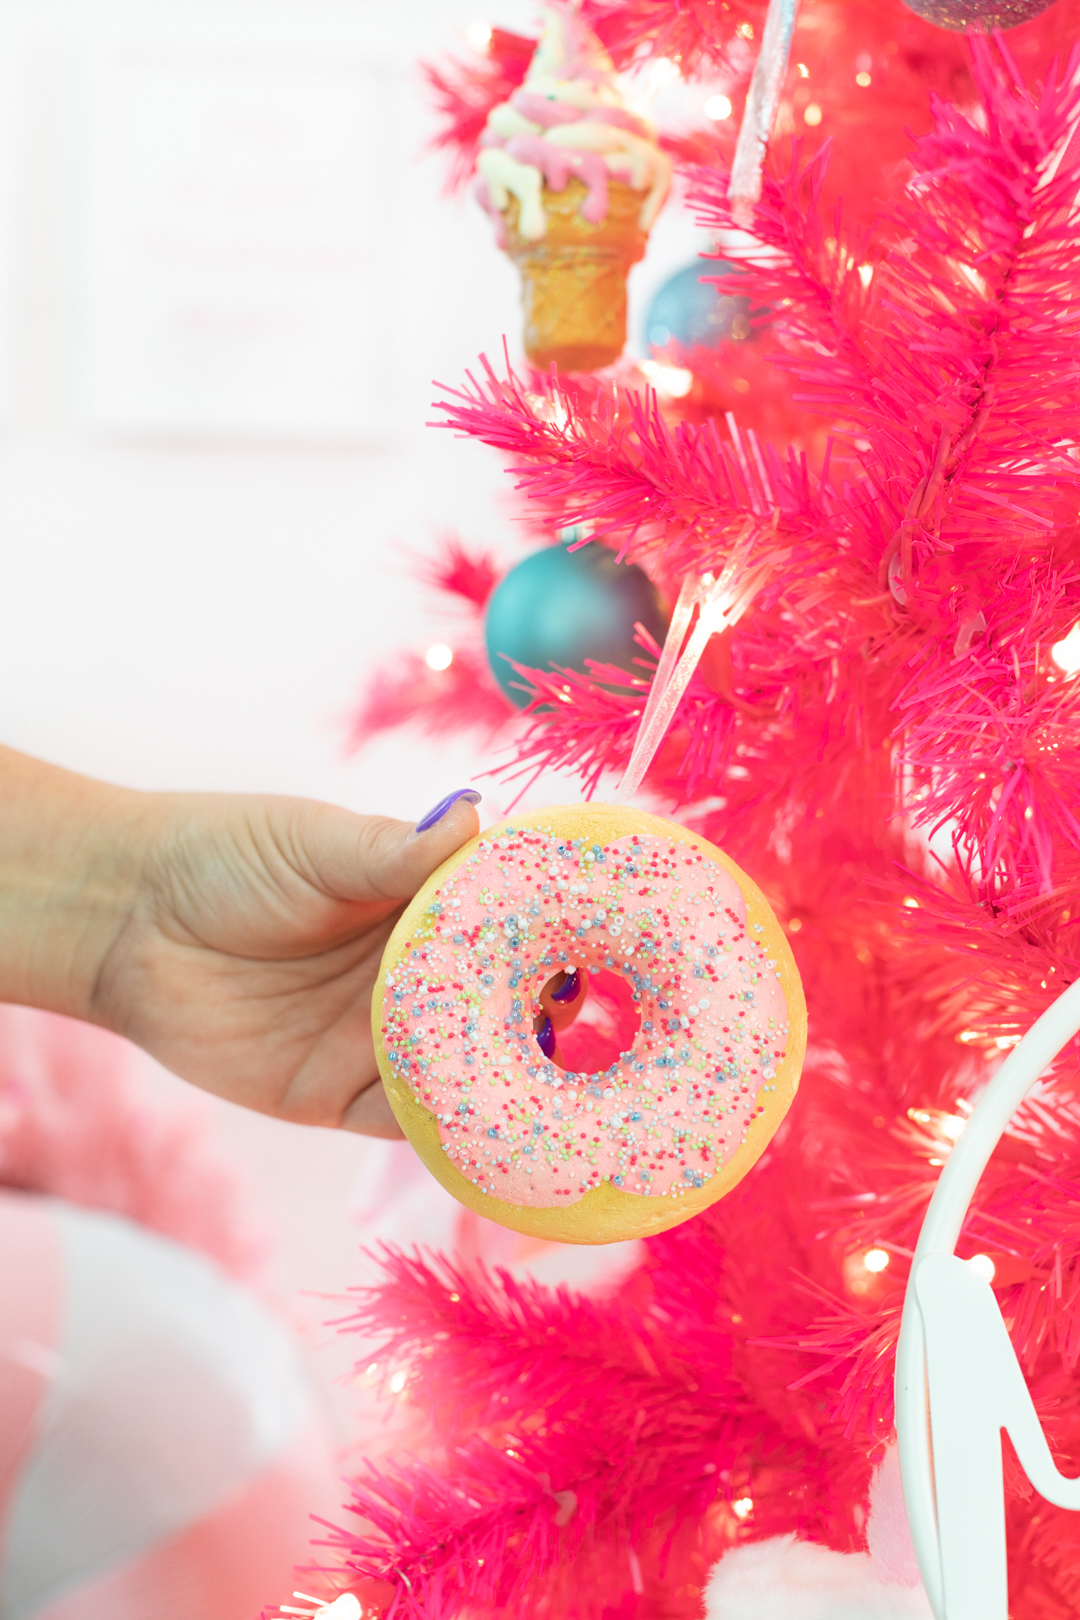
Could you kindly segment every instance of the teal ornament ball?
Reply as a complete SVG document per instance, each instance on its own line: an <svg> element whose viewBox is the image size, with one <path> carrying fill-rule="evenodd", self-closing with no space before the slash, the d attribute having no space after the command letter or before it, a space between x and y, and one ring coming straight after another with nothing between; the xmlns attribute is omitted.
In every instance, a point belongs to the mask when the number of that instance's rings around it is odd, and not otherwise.
<svg viewBox="0 0 1080 1620"><path fill-rule="evenodd" d="M656 591L646 575L637 565L618 562L613 552L602 544L590 543L571 551L572 540L546 547L523 560L508 572L489 599L485 624L487 656L494 677L510 702L522 709L530 700L524 681L507 660L541 671L554 665L588 674L585 659L614 664L625 670L634 671L633 658L642 656L642 648L634 641L635 623L641 622L659 643L663 641L666 623Z"/></svg>
<svg viewBox="0 0 1080 1620"><path fill-rule="evenodd" d="M750 300L741 296L721 296L714 282L702 281L702 277L733 273L736 267L726 262L699 258L666 280L651 300L645 322L646 344L650 350L663 349L673 341L684 347L717 347L723 341L745 341L754 338Z"/></svg>

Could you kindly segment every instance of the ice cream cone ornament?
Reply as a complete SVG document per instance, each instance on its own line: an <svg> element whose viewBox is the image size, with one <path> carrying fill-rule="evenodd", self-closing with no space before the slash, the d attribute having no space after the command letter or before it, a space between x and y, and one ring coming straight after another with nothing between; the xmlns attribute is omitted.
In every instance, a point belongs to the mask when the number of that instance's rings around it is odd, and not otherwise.
<svg viewBox="0 0 1080 1620"><path fill-rule="evenodd" d="M569 6L552 6L543 12L543 34L523 84L488 116L478 161L478 196L496 222L499 243L518 264L522 274L526 353L535 364L565 371L595 369L613 362L621 352L626 338L626 279L631 265L644 254L647 236L670 189L672 166L648 121L630 108L611 61L598 40Z"/></svg>

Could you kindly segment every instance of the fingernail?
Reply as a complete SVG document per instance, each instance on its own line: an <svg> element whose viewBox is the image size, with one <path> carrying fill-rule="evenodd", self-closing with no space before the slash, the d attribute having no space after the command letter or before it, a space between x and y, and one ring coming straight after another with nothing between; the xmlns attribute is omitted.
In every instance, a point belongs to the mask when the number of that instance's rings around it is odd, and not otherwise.
<svg viewBox="0 0 1080 1620"><path fill-rule="evenodd" d="M540 1028L536 1033L536 1040L544 1056L550 1061L553 1057L555 1052L556 1042L555 1033L550 1018L545 1016L544 1021Z"/></svg>
<svg viewBox="0 0 1080 1620"><path fill-rule="evenodd" d="M451 793L437 803L415 826L414 833L423 833L438 823L456 803L462 800L474 805L481 801L482 795L474 789L463 789Z"/></svg>
<svg viewBox="0 0 1080 1620"><path fill-rule="evenodd" d="M570 1002L577 998L580 988L580 975L577 969L573 969L559 989L551 992L551 1000L561 1003Z"/></svg>

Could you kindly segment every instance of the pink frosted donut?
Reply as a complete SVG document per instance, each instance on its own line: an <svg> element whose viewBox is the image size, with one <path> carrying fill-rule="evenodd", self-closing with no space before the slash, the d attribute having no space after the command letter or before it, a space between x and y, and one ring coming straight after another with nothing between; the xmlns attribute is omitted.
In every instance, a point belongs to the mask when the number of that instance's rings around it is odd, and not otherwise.
<svg viewBox="0 0 1080 1620"><path fill-rule="evenodd" d="M434 875L403 916L387 947L373 1013L376 1048L388 1095L404 1130L440 1181L469 1207L518 1230L564 1241L608 1242L664 1229L716 1200L746 1173L776 1130L797 1088L805 1042L805 1010L797 970L781 928L755 885L707 841L639 810L587 805L522 815L476 839ZM624 1035L587 1071L566 1071L542 1053L533 1027L545 983L575 967L584 968L598 999L606 991L610 1034ZM594 1057L605 1032L589 1031Z"/></svg>

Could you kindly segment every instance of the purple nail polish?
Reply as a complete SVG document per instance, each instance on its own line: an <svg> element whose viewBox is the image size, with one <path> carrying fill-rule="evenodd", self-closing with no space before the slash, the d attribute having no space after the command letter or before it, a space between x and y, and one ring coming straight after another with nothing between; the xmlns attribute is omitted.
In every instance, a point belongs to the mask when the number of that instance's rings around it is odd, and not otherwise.
<svg viewBox="0 0 1080 1620"><path fill-rule="evenodd" d="M555 1033L550 1018L545 1017L542 1025L536 1033L536 1040L544 1056L549 1060L553 1059L556 1045Z"/></svg>
<svg viewBox="0 0 1080 1620"><path fill-rule="evenodd" d="M441 800L416 824L414 832L418 834L428 830L439 822L459 800L463 800L474 805L480 802L482 795L474 789L464 789L455 791Z"/></svg>
<svg viewBox="0 0 1080 1620"><path fill-rule="evenodd" d="M557 990L551 992L551 1000L562 1003L571 1002L576 999L580 989L580 975L577 969L573 969L561 987Z"/></svg>

